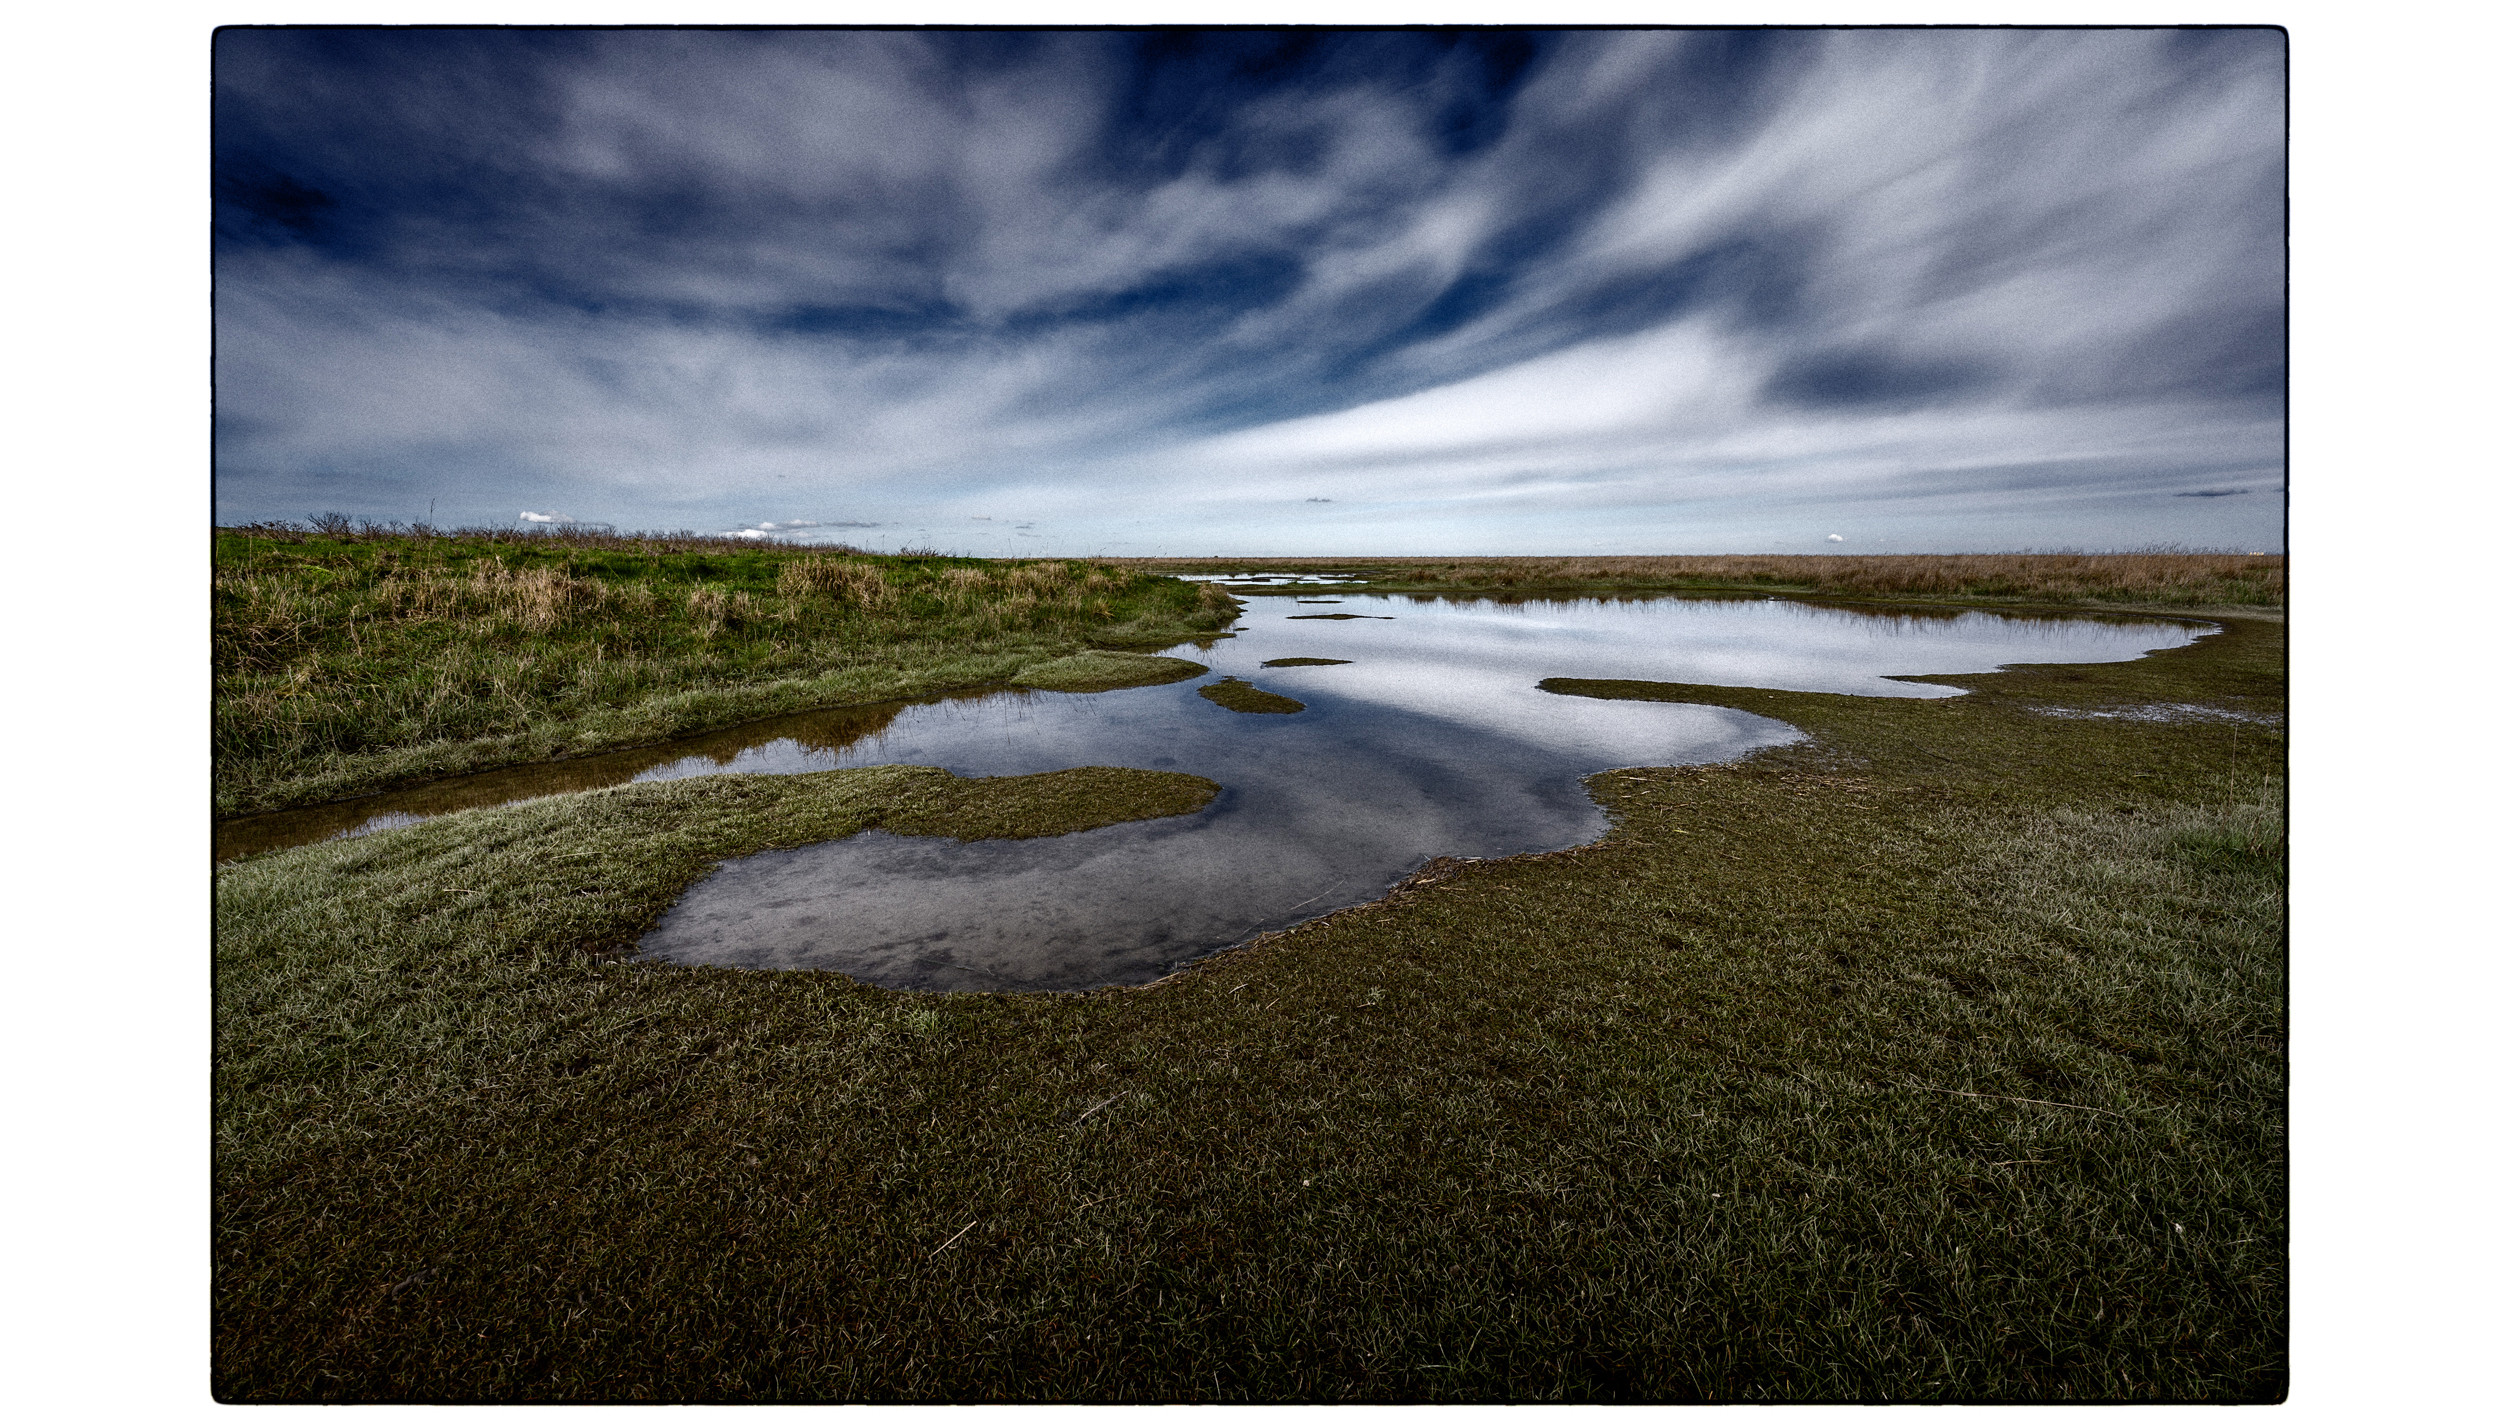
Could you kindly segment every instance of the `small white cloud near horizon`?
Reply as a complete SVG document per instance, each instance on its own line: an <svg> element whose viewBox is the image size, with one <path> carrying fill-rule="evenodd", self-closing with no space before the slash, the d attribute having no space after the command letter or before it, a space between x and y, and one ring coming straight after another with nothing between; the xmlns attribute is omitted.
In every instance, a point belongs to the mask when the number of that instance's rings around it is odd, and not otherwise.
<svg viewBox="0 0 2500 1428"><path fill-rule="evenodd" d="M519 513L522 520L534 523L560 524L570 522L572 518L560 512L543 513L524 510Z"/></svg>
<svg viewBox="0 0 2500 1428"><path fill-rule="evenodd" d="M1836 533L1827 535L1826 540L1831 543L1843 543L1844 539L1841 535Z"/></svg>

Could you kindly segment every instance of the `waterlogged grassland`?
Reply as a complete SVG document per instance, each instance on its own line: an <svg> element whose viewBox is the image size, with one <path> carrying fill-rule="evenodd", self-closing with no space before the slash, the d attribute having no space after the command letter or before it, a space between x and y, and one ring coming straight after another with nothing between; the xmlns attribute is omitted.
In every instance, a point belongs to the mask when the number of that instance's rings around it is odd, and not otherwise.
<svg viewBox="0 0 2500 1428"><path fill-rule="evenodd" d="M1435 865L1387 898L1259 941L1151 987L1067 996L899 994L824 975L657 967L602 958L711 850L826 836L864 814L809 819L753 801L800 780L693 780L538 803L245 862L221 874L214 1385L226 1399L791 1400L2276 1400L2285 1390L2281 624L2255 619L2141 661L1954 676L1969 698L1916 701L1636 684L1557 686L1585 696L1706 700L1788 719L1814 738L1717 768L1623 770L1590 780L1616 827L1596 845L1527 859ZM652 855L709 798L731 789L743 832ZM607 814L649 798L649 826Z"/></svg>
<svg viewBox="0 0 2500 1428"><path fill-rule="evenodd" d="M2285 557L2206 552L2146 551L2103 554L1659 556L1572 557L1123 559L1124 569L1176 574L1261 572L1358 575L1368 592L1574 594L1728 590L1826 597L1975 603L2048 601L2076 605L2204 610L2280 609L2285 600Z"/></svg>
<svg viewBox="0 0 2500 1428"><path fill-rule="evenodd" d="M1083 561L1000 562L850 553L721 541L262 529L219 531L215 543L213 740L217 812L230 815L348 797L420 779L656 742L766 716L993 683L1093 647L1165 646L1221 626L1237 608L1228 597L1175 580Z"/></svg>
<svg viewBox="0 0 2500 1428"><path fill-rule="evenodd" d="M347 1014L353 1003L301 995L307 983L394 944L418 956L425 977L493 976L500 958L540 965L624 955L685 889L723 859L882 829L893 834L974 840L1055 836L1120 822L1195 812L1221 791L1210 780L1173 772L1085 768L1014 777L962 778L940 769L894 765L786 776L728 775L616 787L446 815L413 826L272 853L221 872L218 887L222 1011L259 1007L264 997ZM239 1075L249 1059L226 1067Z"/></svg>

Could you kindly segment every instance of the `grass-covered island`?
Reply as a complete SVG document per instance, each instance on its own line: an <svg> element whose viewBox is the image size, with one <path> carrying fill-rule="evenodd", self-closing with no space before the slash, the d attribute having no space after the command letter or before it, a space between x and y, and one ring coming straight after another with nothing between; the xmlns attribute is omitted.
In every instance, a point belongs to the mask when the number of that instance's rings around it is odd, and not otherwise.
<svg viewBox="0 0 2500 1428"><path fill-rule="evenodd" d="M2182 586L1906 591L1826 566L1821 596L2194 611L2222 632L2137 661L1955 676L1966 698L1901 700L1602 681L1549 681L1568 697L1714 702L1785 719L1812 738L1723 766L1613 771L1588 781L1615 826L1596 844L1533 858L1430 866L1384 899L1258 940L1149 987L1066 995L914 995L820 973L699 970L614 957L716 859L870 828L961 838L1033 837L1192 810L1215 792L1186 772L1088 769L996 780L911 768L697 779L554 797L231 863L217 877L213 1388L225 1400L2275 1400L2286 1388L2282 797L2284 685L2280 563L2177 555L2214 566ZM1075 689L1174 676L1122 658L1217 630L1234 603L1132 564L972 561L677 542L262 530L221 532L216 560L219 809L278 808L425 776L657 739L792 708L1015 680ZM1485 588L1575 589L1556 562Z"/></svg>

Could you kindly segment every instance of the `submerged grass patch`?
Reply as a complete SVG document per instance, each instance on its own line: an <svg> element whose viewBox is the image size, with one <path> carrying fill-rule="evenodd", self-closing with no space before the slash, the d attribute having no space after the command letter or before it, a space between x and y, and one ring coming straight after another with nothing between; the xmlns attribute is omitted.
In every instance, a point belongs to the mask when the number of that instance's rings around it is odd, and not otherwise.
<svg viewBox="0 0 2500 1428"><path fill-rule="evenodd" d="M1289 657L1262 661L1262 668L1285 667L1302 667L1340 665L1351 663L1351 661L1339 659L1308 657Z"/></svg>
<svg viewBox="0 0 2500 1428"><path fill-rule="evenodd" d="M2272 1401L2284 1393L2282 626L2232 619L2220 635L2137 661L1953 676L1971 696L1923 702L1627 682L1549 681L1573 695L1705 701L1785 718L1812 740L1713 768L1622 770L1589 780L1615 825L1598 844L1524 859L1435 864L1388 897L1258 941L1150 987L1046 996L889 993L829 974L685 968L601 959L718 853L854 829L1038 831L1206 795L1110 770L1030 784L903 769L646 785L474 814L244 862L220 874L214 1382L225 1399L1337 1401L1946 1399ZM2156 721L2071 715L2172 705L2240 716Z"/></svg>
<svg viewBox="0 0 2500 1428"><path fill-rule="evenodd" d="M1262 689L1237 677L1229 676L1222 680L1200 687L1198 691L1200 696L1232 711L1255 714L1292 714L1302 712L1307 706L1297 700Z"/></svg>

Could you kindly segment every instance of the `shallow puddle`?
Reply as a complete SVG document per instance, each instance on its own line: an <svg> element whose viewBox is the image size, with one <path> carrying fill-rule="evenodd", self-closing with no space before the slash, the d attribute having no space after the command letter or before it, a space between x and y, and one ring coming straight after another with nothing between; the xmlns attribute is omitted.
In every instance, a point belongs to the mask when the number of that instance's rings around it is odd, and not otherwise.
<svg viewBox="0 0 2500 1428"><path fill-rule="evenodd" d="M1093 765L1180 769L1218 780L1226 791L1200 813L1046 839L969 843L877 833L732 861L693 888L641 942L645 956L686 964L834 969L885 986L937 990L1045 990L1142 983L1247 937L1371 899L1434 856L1493 857L1572 846L1602 834L1605 820L1578 780L1601 768L1715 762L1802 736L1778 721L1718 707L1578 699L1537 690L1543 677L1638 679L1935 699L1957 691L1884 676L1984 671L2007 663L2109 662L2188 642L2205 629L2174 622L1869 613L1779 600L1609 599L1514 601L1346 594L1344 612L1369 619L1301 621L1283 594L1253 599L1236 638L1174 648L1211 666L1205 678L1099 695L997 691L772 720L661 748L452 780L410 793L226 825L219 847L282 846L464 807L633 780L909 763L981 777ZM1198 693L1231 676L1302 704L1301 712L1244 717Z"/></svg>
<svg viewBox="0 0 2500 1428"><path fill-rule="evenodd" d="M839 755L837 764L923 763L984 776L1096 763L1179 768L1218 780L1226 792L1199 814L1048 839L968 844L874 834L735 861L692 890L641 943L646 955L687 964L830 968L885 986L932 990L1046 990L1146 982L1241 939L1371 899L1434 856L1493 857L1572 846L1602 834L1605 819L1577 781L1600 768L1718 761L1801 736L1780 722L1723 708L1574 699L1534 688L1548 675L1707 682L1925 698L1956 691L1884 679L1887 673L1980 671L2008 662L2108 662L2187 642L2195 632L2177 623L1874 615L1785 602L1661 600L1506 603L1348 596L1372 621L1283 625L1261 617L1287 603L1253 604L1237 637L1199 655L1213 673L1189 684L1014 704L951 704L914 711ZM1306 706L1290 716L1243 718L1199 697L1198 686L1255 673L1259 684ZM827 766L815 757L757 752L738 764L761 772Z"/></svg>

